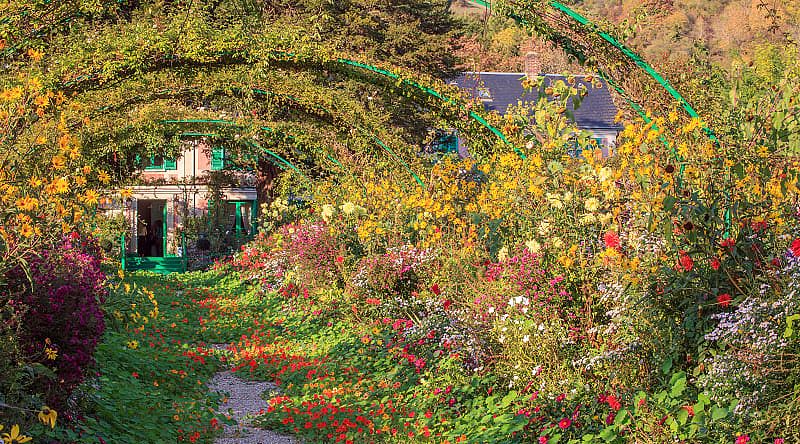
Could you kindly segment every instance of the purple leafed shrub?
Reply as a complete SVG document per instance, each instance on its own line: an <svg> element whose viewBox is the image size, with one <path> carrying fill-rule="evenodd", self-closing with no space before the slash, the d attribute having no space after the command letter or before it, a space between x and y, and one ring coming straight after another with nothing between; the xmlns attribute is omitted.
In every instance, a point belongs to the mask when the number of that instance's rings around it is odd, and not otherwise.
<svg viewBox="0 0 800 444"><path fill-rule="evenodd" d="M17 318L20 325L20 349L30 361L40 363L52 369L56 376L55 380L40 380L34 389L44 395L48 404L55 408L62 406L69 394L84 378L87 367L94 364L93 354L105 327L101 305L106 295L104 284L105 279L98 259L74 247L66 242L62 247L43 252L40 256L30 260L30 281L21 268L9 272L10 305L18 307L20 314Z"/></svg>

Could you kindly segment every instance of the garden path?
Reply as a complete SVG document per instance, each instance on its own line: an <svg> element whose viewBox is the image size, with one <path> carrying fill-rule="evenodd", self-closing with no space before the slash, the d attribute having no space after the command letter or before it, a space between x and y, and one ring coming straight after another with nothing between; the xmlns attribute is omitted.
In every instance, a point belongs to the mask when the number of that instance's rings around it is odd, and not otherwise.
<svg viewBox="0 0 800 444"><path fill-rule="evenodd" d="M275 392L279 390L275 384L269 382L249 381L242 379L229 370L216 373L209 383L209 390L219 392L228 395L219 409L221 413L230 413L237 424L224 426L223 435L215 439L215 444L297 444L295 439L275 432L254 427L250 425L250 419L264 410L267 406L267 402L261 397L264 392ZM211 347L219 350L224 349L225 345L215 345Z"/></svg>
<svg viewBox="0 0 800 444"><path fill-rule="evenodd" d="M260 413L267 407L267 403L262 396L265 392L272 393L280 391L277 385L270 382L252 381L247 381L237 376L229 369L216 374L209 382L209 390L222 393L228 395L218 409L222 413L230 413L232 418L236 421L236 425L225 425L222 435L214 440L214 444L296 444L296 440L289 436L281 435L270 430L259 429L250 425L251 418ZM224 344L212 344L211 348L218 350L225 350L228 346Z"/></svg>

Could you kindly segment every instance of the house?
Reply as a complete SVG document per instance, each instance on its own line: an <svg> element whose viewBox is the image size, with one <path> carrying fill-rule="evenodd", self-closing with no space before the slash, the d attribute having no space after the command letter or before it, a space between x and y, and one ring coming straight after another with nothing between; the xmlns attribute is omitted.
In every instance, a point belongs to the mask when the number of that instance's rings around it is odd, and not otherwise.
<svg viewBox="0 0 800 444"><path fill-rule="evenodd" d="M212 187L210 179L214 172L224 170L226 166L225 148L219 147L213 148L201 140L183 142L186 148L180 156L174 159L155 156L140 160L141 168L138 185L131 187L132 195L115 211L123 213L129 227L124 248L127 256L139 258L179 257L184 255L184 247L191 249L196 247L200 238L210 239L199 243L215 241L219 243L227 240L248 238L256 233L257 197L255 176L251 173L243 172L235 174L237 187Z"/></svg>
<svg viewBox="0 0 800 444"><path fill-rule="evenodd" d="M560 80L567 81L566 76L558 74L543 74L541 66L535 62L535 54L530 54L526 59L525 73L485 72L464 72L449 83L468 91L472 97L480 100L487 111L495 111L504 116L510 106L516 106L519 102L534 103L539 100L539 90L525 90L521 82L526 76L530 78L544 77L544 88ZM579 129L591 132L606 156L612 154L618 134L623 127L615 121L618 110L612 99L611 93L606 82L596 76L575 75L575 88L585 87L587 92L577 109L572 99L567 102L567 112ZM462 155L466 154L464 147L449 134L444 134L439 140L439 147L445 147L445 151L459 151Z"/></svg>

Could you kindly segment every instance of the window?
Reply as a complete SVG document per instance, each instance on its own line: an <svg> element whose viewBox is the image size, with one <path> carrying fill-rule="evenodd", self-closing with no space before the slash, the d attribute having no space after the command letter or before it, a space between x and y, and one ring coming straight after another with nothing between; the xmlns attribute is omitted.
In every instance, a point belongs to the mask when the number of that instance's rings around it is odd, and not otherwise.
<svg viewBox="0 0 800 444"><path fill-rule="evenodd" d="M211 171L217 171L225 169L225 151L224 147L216 147L212 149L211 158Z"/></svg>
<svg viewBox="0 0 800 444"><path fill-rule="evenodd" d="M137 154L137 162L140 163L145 171L164 171L177 170L177 162L175 159L165 158L162 156L150 156L142 158Z"/></svg>
<svg viewBox="0 0 800 444"><path fill-rule="evenodd" d="M434 151L438 153L450 154L451 153L458 153L458 138L455 134L451 134L440 137L434 144Z"/></svg>

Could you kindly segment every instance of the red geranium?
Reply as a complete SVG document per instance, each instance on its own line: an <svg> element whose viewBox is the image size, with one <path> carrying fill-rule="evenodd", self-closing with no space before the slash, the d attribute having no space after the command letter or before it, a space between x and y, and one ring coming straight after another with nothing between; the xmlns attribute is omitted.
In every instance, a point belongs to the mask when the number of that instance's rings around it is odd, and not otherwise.
<svg viewBox="0 0 800 444"><path fill-rule="evenodd" d="M621 246L620 239L617 233L613 231L610 231L605 234L603 239L606 247L614 249L619 250Z"/></svg>
<svg viewBox="0 0 800 444"><path fill-rule="evenodd" d="M679 253L680 254L678 267L679 271L690 271L693 269L694 263L692 259L684 250L680 250Z"/></svg>
<svg viewBox="0 0 800 444"><path fill-rule="evenodd" d="M800 257L800 238L798 238L793 241L790 248L793 256L796 257Z"/></svg>
<svg viewBox="0 0 800 444"><path fill-rule="evenodd" d="M732 299L731 296L727 293L723 293L717 296L717 302L723 307L727 307L729 306Z"/></svg>

